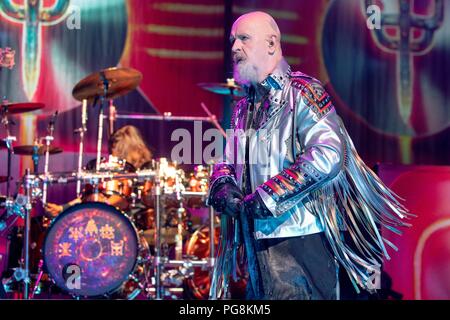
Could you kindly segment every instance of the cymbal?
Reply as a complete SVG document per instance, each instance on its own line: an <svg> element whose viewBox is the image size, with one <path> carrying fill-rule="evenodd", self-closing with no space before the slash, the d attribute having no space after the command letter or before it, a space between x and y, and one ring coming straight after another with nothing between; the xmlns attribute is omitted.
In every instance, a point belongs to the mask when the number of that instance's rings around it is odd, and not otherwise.
<svg viewBox="0 0 450 320"><path fill-rule="evenodd" d="M21 146L15 146L14 149L14 153L18 155L27 155L32 156L34 147L33 145L23 145ZM50 146L49 152L51 155L63 152L63 150L62 149L58 147ZM38 150L38 152L37 152L39 156L44 156L46 151L46 146L44 145L39 145Z"/></svg>
<svg viewBox="0 0 450 320"><path fill-rule="evenodd" d="M14 114L25 113L34 111L45 108L45 103L33 102L25 102L23 103L7 103L6 105L8 109L8 113L10 114ZM2 106L4 105L3 103Z"/></svg>
<svg viewBox="0 0 450 320"><path fill-rule="evenodd" d="M237 96L241 97L246 95L246 94L245 90L234 82L234 79L227 79L227 83L197 83L199 84L197 85L206 90L217 94L226 95L230 95Z"/></svg>
<svg viewBox="0 0 450 320"><path fill-rule="evenodd" d="M108 68L89 75L77 83L73 89L72 94L75 99L81 101L85 99L91 102L96 98L99 98L104 95L104 88L103 79L108 80L108 90L105 97L107 99L113 99L126 94L136 88L142 80L142 73L132 68L120 68L115 67L111 68Z"/></svg>

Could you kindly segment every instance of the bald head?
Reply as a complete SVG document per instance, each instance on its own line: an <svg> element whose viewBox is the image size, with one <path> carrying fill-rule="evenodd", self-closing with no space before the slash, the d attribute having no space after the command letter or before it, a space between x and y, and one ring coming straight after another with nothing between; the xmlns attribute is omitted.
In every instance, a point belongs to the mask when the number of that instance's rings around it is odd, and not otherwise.
<svg viewBox="0 0 450 320"><path fill-rule="evenodd" d="M232 51L234 64L235 78L240 84L254 84L262 81L273 71L282 58L282 52L280 42L281 34L276 22L269 14L259 11L255 11L240 16L234 23L231 30L230 39L232 46Z"/></svg>
<svg viewBox="0 0 450 320"><path fill-rule="evenodd" d="M251 26L262 34L264 34L267 36L274 36L280 41L281 34L278 26L276 22L273 17L266 13L261 11L254 11L256 12L251 12L240 16L233 24L232 29L236 27L238 23L239 24L247 24Z"/></svg>

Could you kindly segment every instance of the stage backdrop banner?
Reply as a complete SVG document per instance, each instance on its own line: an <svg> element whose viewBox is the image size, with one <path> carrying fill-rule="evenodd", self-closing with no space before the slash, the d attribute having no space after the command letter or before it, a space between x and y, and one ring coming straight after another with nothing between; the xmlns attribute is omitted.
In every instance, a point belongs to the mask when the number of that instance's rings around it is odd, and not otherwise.
<svg viewBox="0 0 450 320"><path fill-rule="evenodd" d="M72 89L79 80L106 67L132 67L143 73L143 79L137 89L114 101L119 115L138 113L205 116L201 101L221 119L223 114L230 114L230 106L224 105L222 96L200 89L199 82L223 82L233 74L225 73L225 46L228 36L225 25L241 14L256 10L265 11L273 15L281 28L283 52L293 70L304 72L320 80L332 96L334 103L363 159L370 165L387 162L422 165L450 165L450 80L450 6L448 1L426 0L407 1L395 0L324 0L310 1L238 0L232 1L231 17L225 15L226 0L103 0L0 0L0 48L9 47L16 51L16 65L11 69L0 68L0 95L12 102L43 102L47 107L37 112L12 117L11 134L17 137L16 145L30 144L46 135L49 122L53 113L59 111L53 144L64 149L64 154L51 157L50 170L70 171L76 169L79 136L73 133L81 123L81 103L72 98ZM407 196L412 198L411 211L419 211L414 226L405 236L394 239L394 243L401 242L405 256L393 254L396 264L409 269L408 263L418 263L413 258L423 231L431 236L423 241L421 275L432 258L428 246L438 243L446 222L440 220L446 213L443 205L430 213L437 204L447 201L443 190L445 173L436 173L433 179L423 174L413 181L408 180ZM137 125L156 157L170 157L172 148L177 142L170 139L174 130L184 128L192 133L195 127L193 123L170 121L131 120L122 118L116 121L116 128L128 124ZM85 162L96 156L99 105L88 108L88 131L85 138ZM427 282L420 282L420 290L414 293L411 275L409 285L399 287L407 297L427 297L428 280L435 285L446 285L445 280L431 278L440 274L426 270ZM14 155L12 170L16 183L26 168L32 168L31 157ZM2 149L0 153L1 175L6 175L6 152ZM105 126L102 153L106 153L107 124ZM63 201L63 196L55 197L51 201ZM383 25L387 18L392 19L390 25ZM204 123L202 132L212 127ZM2 127L0 137L5 138L5 131ZM6 193L2 183L0 193ZM408 235L415 234L413 241Z"/></svg>
<svg viewBox="0 0 450 320"><path fill-rule="evenodd" d="M411 220L412 228L403 229L403 236L398 236L387 230L383 230L383 235L398 247L398 252L390 251L392 259L384 263L384 270L392 280L392 289L402 294L404 299L450 299L450 166L406 166L380 165L378 171L381 178L401 197L405 200L404 205L418 217Z"/></svg>

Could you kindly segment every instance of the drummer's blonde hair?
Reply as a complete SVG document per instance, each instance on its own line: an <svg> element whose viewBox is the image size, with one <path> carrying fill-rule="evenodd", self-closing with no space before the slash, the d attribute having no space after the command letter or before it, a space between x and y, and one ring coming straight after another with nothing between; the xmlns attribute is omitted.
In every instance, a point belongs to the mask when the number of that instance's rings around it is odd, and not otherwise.
<svg viewBox="0 0 450 320"><path fill-rule="evenodd" d="M144 164L152 159L152 154L143 139L141 134L137 128L131 125L127 125L122 127L113 133L109 140L109 150L110 154L119 158L124 159L138 169Z"/></svg>

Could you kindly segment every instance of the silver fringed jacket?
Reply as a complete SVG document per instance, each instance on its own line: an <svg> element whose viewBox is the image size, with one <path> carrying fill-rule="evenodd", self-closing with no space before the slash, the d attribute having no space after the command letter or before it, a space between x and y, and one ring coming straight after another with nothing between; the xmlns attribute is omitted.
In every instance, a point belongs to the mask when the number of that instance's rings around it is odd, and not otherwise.
<svg viewBox="0 0 450 320"><path fill-rule="evenodd" d="M384 244L396 249L394 245L381 237L379 228L383 226L397 233L397 227L409 225L403 221L410 215L396 197L364 163L358 155L341 119L337 114L330 97L319 81L300 72L291 72L288 64L283 59L271 75L259 84L257 90L263 93L261 103L254 112L252 126L246 131L250 102L249 96L237 102L232 119L232 134L228 134L224 162L215 165L210 182L210 191L218 184L230 181L243 188L245 166L249 167L251 192L258 192L272 216L262 219L254 219L254 239L302 236L324 231L336 258L344 266L352 279L362 287L366 287L370 274L381 262L383 256L389 258ZM341 234L342 230L348 231L355 245L350 247L344 241ZM245 148L248 139L248 162L246 165Z"/></svg>

